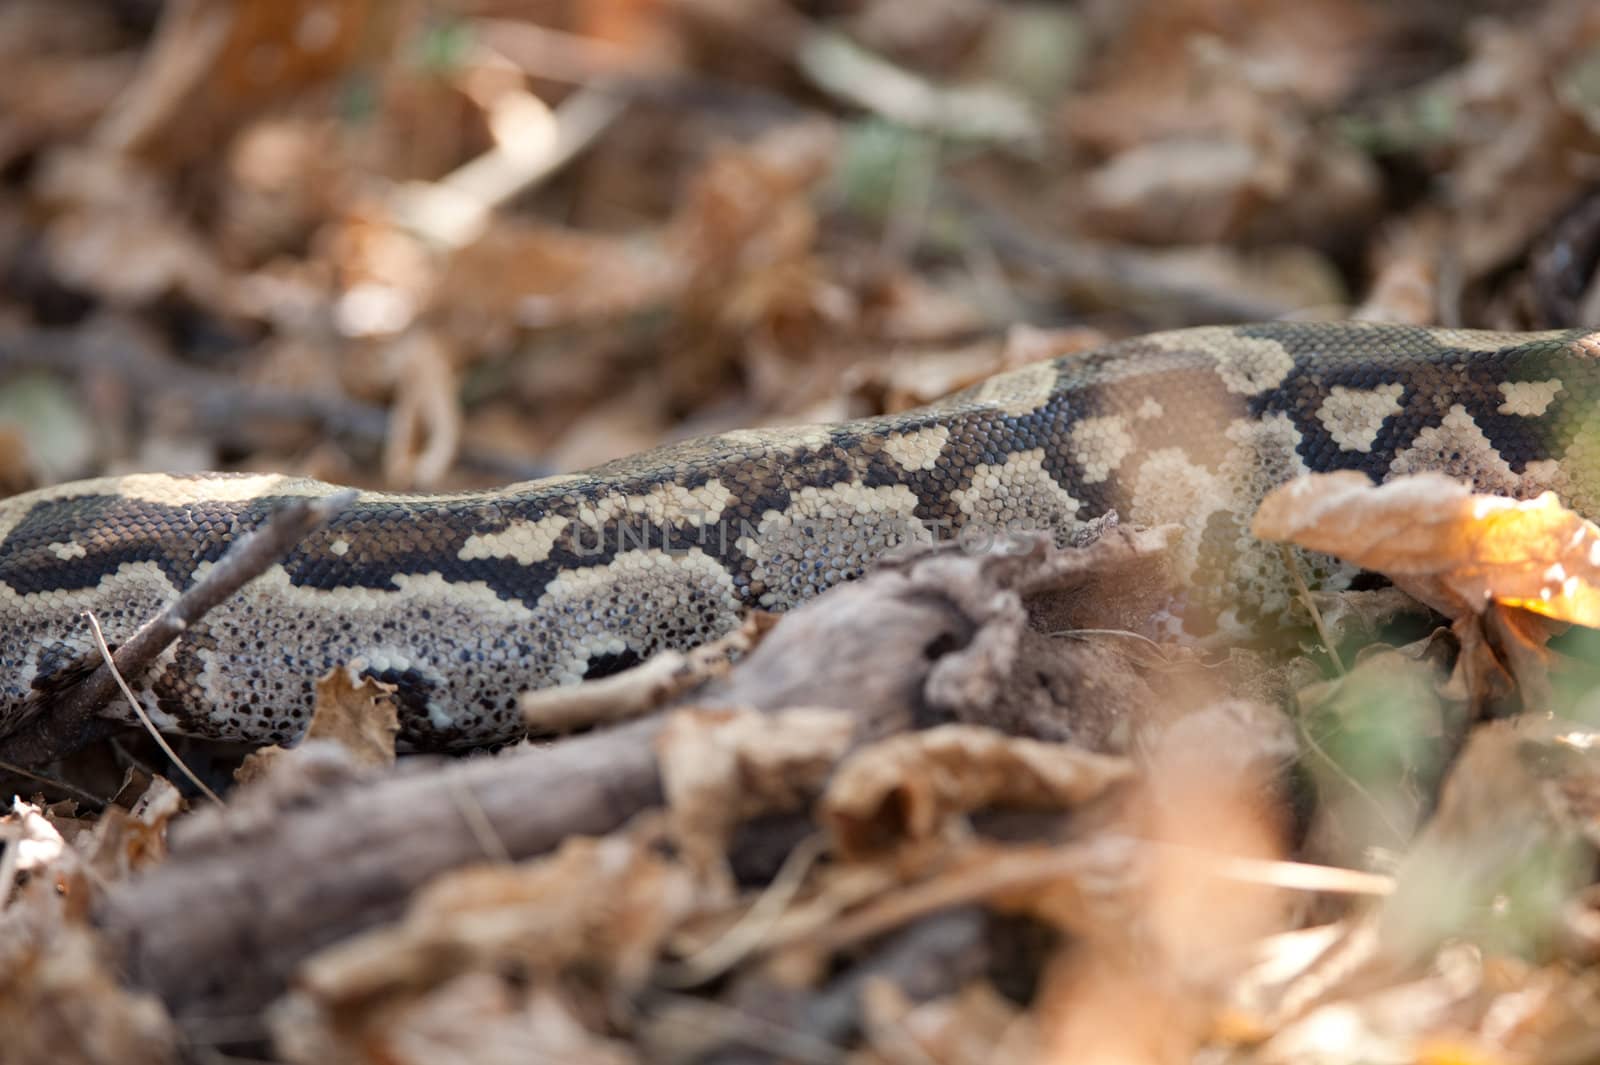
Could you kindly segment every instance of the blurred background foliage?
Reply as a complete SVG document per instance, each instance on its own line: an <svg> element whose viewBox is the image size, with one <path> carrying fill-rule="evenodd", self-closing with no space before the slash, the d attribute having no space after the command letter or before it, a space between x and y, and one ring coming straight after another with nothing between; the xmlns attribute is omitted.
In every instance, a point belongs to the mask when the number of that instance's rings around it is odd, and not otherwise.
<svg viewBox="0 0 1600 1065"><path fill-rule="evenodd" d="M1001 369L1134 332L1223 320L1349 316L1517 329L1600 321L1600 8L1582 1L1379 4L1376 0L384 0L8 0L0 15L0 385L0 488L134 469L268 468L393 489L488 484L592 464L676 436L746 425L850 417L913 406Z"/></svg>

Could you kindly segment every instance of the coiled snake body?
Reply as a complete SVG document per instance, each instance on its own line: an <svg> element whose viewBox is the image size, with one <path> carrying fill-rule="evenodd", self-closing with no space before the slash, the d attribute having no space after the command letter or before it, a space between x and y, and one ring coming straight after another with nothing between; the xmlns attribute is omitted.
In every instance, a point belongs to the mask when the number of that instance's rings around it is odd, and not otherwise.
<svg viewBox="0 0 1600 1065"><path fill-rule="evenodd" d="M308 722L315 678L339 663L399 686L403 743L420 748L467 746L516 733L518 692L614 671L662 649L687 647L730 629L749 606L782 610L859 573L893 541L1046 526L1062 533L1113 508L1128 522L1184 526L1178 561L1221 624L1248 626L1284 611L1290 594L1279 554L1251 540L1247 522L1265 491L1300 472L1357 469L1375 477L1434 469L1472 480L1482 490L1525 496L1551 488L1586 516L1600 516L1600 332L1489 333L1350 323L1199 328L1144 337L1002 375L923 410L835 425L737 432L661 448L592 470L483 492L433 495L366 493L272 569L188 631L137 681L158 724L179 732L260 742L293 741ZM0 501L0 736L81 669L94 648L81 615L92 607L115 644L206 571L232 542L288 499L332 493L324 483L274 475L133 475L65 484ZM1325 588L1345 584L1353 574L1327 558L1308 558L1308 573Z"/></svg>

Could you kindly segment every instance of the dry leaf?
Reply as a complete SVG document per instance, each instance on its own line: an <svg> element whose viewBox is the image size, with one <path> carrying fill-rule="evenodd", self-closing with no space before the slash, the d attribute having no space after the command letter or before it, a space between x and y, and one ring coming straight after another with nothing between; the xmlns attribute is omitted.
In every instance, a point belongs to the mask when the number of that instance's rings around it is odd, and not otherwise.
<svg viewBox="0 0 1600 1065"><path fill-rule="evenodd" d="M837 149L832 125L814 122L781 126L752 143L726 147L714 154L695 176L671 224L668 245L672 258L685 264L687 284L677 310L686 338L682 357L666 368L678 384L674 390L704 394L706 378L715 378L720 367L707 363L731 354L729 340L742 349L763 400L774 406L795 384L784 371L783 360L802 357L817 347L824 327L855 312L850 296L832 284L815 248L820 222L808 196L827 173Z"/></svg>
<svg viewBox="0 0 1600 1065"><path fill-rule="evenodd" d="M1600 40L1600 18L1587 0L1556 0L1528 23L1477 23L1467 38L1473 55L1434 87L1434 108L1447 111L1455 165L1448 174L1452 263L1466 283L1502 266L1547 227L1594 179L1582 161L1600 149L1600 131L1589 127L1576 101L1561 91Z"/></svg>
<svg viewBox="0 0 1600 1065"><path fill-rule="evenodd" d="M288 749L276 746L265 747L251 753L235 773L235 781L240 784L253 783L271 770L280 759L294 756L309 741L322 740L335 743L344 751L352 765L363 767L387 767L395 763L395 740L399 731L395 686L358 675L349 667L336 667L317 680L312 718L300 745Z"/></svg>
<svg viewBox="0 0 1600 1065"><path fill-rule="evenodd" d="M450 256L429 305L434 314L448 317L455 329L483 329L496 320L532 330L582 322L607 321L660 308L675 297L683 281L682 268L665 254L657 240L621 238L503 218Z"/></svg>
<svg viewBox="0 0 1600 1065"><path fill-rule="evenodd" d="M1022 1012L1017 1005L996 992L987 982L975 981L956 995L922 1004L911 1003L899 989L878 981L863 990L861 1005L869 1038L886 1060L894 1060L883 1036L892 1033L915 1042L917 1051L942 1065L986 1065L1002 1061L1022 1062L1040 1060L1037 1029L1032 1015Z"/></svg>
<svg viewBox="0 0 1600 1065"><path fill-rule="evenodd" d="M1552 492L1524 501L1473 493L1469 487L1437 473L1410 475L1375 486L1362 473L1344 472L1303 476L1274 490L1263 501L1251 526L1255 536L1335 555L1361 567L1384 574L1409 593L1453 619L1483 612L1492 601L1560 620L1600 628L1600 529L1562 506Z"/></svg>
<svg viewBox="0 0 1600 1065"><path fill-rule="evenodd" d="M661 651L639 665L607 677L586 680L579 684L532 690L521 693L518 705L529 730L559 732L641 716L713 678L726 676L734 661L756 646L777 622L779 615L757 610L749 612L737 630L688 652Z"/></svg>
<svg viewBox="0 0 1600 1065"><path fill-rule="evenodd" d="M488 1065L524 1065L531 1062L582 1062L588 1065L631 1065L638 1060L625 1045L604 1038L587 1028L561 993L541 987L517 988L496 974L471 972L456 977L414 1002L382 1014L382 1024L353 1031L341 1015L329 1016L318 1013L304 997L294 996L274 1010L271 1019L276 1049L295 1065L316 1065L333 1060L380 1060L397 1065L433 1065L446 1060Z"/></svg>
<svg viewBox="0 0 1600 1065"><path fill-rule="evenodd" d="M1158 137L1213 129L1222 124L1241 122L1239 115L1218 112L1216 95L1195 91L1208 72L1206 48L1226 48L1237 74L1255 87L1258 99L1229 97L1226 101L1234 111L1265 107L1282 97L1305 105L1326 106L1342 99L1361 72L1363 49L1379 28L1370 8L1340 0L1287 4L1271 0L1172 0L1133 9L1112 46L1099 56L1099 83L1093 90L1070 98L1068 120L1073 135L1101 149L1115 150Z"/></svg>
<svg viewBox="0 0 1600 1065"><path fill-rule="evenodd" d="M1077 205L1087 224L1104 234L1161 244L1196 243L1243 236L1280 239L1302 235L1332 237L1331 228L1371 214L1378 205L1379 177L1367 158L1314 119L1348 90L1359 72L1363 45L1374 37L1378 21L1360 6L1340 0L1287 4L1264 0L1214 0L1181 0L1138 9L1112 52L1101 59L1105 80L1097 90L1069 97L1064 114L1070 137L1111 154L1109 161L1088 175Z"/></svg>
<svg viewBox="0 0 1600 1065"><path fill-rule="evenodd" d="M45 882L54 889L58 877L51 875L55 866L64 861L70 863L72 856L61 834L39 806L13 797L11 812L0 818L0 844L4 849L0 854L0 912L10 905L15 880L26 878L28 882Z"/></svg>
<svg viewBox="0 0 1600 1065"><path fill-rule="evenodd" d="M349 753L351 761L359 766L393 766L395 759L395 738L401 731L395 704L395 686L363 676L359 681L348 668L334 668L317 679L317 701L306 730L306 739L332 740Z"/></svg>
<svg viewBox="0 0 1600 1065"><path fill-rule="evenodd" d="M168 161L189 161L212 151L241 121L274 102L303 91L341 73L357 58L382 56L403 26L406 5L382 5L366 0L179 0L166 6L154 45L148 50L137 78L96 130L96 142L112 151Z"/></svg>
<svg viewBox="0 0 1600 1065"><path fill-rule="evenodd" d="M0 1053L7 1065L57 1065L66 1061L82 1065L165 1065L175 1059L176 1031L156 998L128 991L116 969L103 954L101 944L85 923L70 916L68 903L51 892L37 892L22 904L0 913Z"/></svg>
<svg viewBox="0 0 1600 1065"><path fill-rule="evenodd" d="M414 899L403 922L335 945L310 959L301 970L300 986L326 1009L432 987L473 969L494 972L511 965L526 973L557 974L574 965L620 989L637 987L652 967L661 940L701 904L696 885L683 867L663 857L657 839L645 827L631 835L570 839L547 858L518 865L469 867L438 877Z"/></svg>
<svg viewBox="0 0 1600 1065"><path fill-rule="evenodd" d="M227 275L208 243L173 207L156 174L131 161L109 153L77 148L61 148L47 157L36 180L37 195L60 211L45 233L45 253L61 280L122 306L144 305L175 292L206 306L223 305L221 279Z"/></svg>
<svg viewBox="0 0 1600 1065"><path fill-rule="evenodd" d="M1526 716L1480 726L1470 738L1443 786L1436 814L1399 865L1394 889L1379 909L1355 920L1346 933L1285 989L1279 1010L1298 1015L1316 1003L1331 1009L1356 1009L1339 1001L1342 996L1376 986L1382 995L1406 996L1404 988L1389 983L1424 966L1448 943L1465 939L1487 953L1526 957L1547 954L1561 931L1566 904L1590 883L1596 850L1592 820L1595 796L1600 794L1600 745L1594 732L1557 720ZM1414 1039L1430 1030L1414 1018L1384 1036ZM1308 1032L1286 1030L1278 1037L1287 1043L1308 1038ZM1395 1022L1362 1009L1354 1015L1388 1026ZM1466 993L1456 986L1436 989L1450 998Z"/></svg>
<svg viewBox="0 0 1600 1065"><path fill-rule="evenodd" d="M902 840L927 840L940 834L951 819L986 806L1061 808L1084 804L1133 774L1127 759L1095 754L1069 746L1010 736L980 726L946 725L910 734L896 735L861 749L840 767L826 791L818 818L829 828L843 854L862 856Z"/></svg>
<svg viewBox="0 0 1600 1065"><path fill-rule="evenodd" d="M731 890L723 856L730 833L742 821L759 814L795 810L817 793L853 740L857 716L842 710L800 708L777 711L691 709L674 712L656 742L664 789L677 842L690 866L708 878L708 884Z"/></svg>
<svg viewBox="0 0 1600 1065"><path fill-rule="evenodd" d="M366 677L357 678L351 669L336 668L319 679L316 685L314 711L306 736L307 740L322 739L336 742L349 753L354 764L362 766L391 766L395 759L394 742L399 730L394 686Z"/></svg>
<svg viewBox="0 0 1600 1065"><path fill-rule="evenodd" d="M184 808L184 800L176 787L164 777L157 776L150 779L148 786L127 811L115 806L108 808L96 825L91 840L80 847L86 862L103 881L121 879L136 871L165 859L167 852L167 831L170 821Z"/></svg>
<svg viewBox="0 0 1600 1065"><path fill-rule="evenodd" d="M392 375L397 385L383 456L385 482L402 489L434 488L453 463L460 443L462 418L455 372L447 342L436 331L420 329L409 332L393 341L387 352Z"/></svg>

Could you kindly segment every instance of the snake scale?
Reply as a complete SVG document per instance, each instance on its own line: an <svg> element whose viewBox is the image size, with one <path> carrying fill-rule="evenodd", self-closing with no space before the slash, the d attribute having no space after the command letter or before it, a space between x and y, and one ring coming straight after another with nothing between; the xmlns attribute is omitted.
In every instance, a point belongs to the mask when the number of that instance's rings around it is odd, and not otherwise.
<svg viewBox="0 0 1600 1065"><path fill-rule="evenodd" d="M1222 626L1268 625L1290 602L1282 556L1248 536L1248 520L1264 492L1300 472L1356 469L1375 478L1433 469L1471 480L1482 490L1523 497L1550 488L1583 514L1600 517L1600 331L1513 334L1356 323L1274 323L1157 333L1003 374L924 409L841 424L735 432L667 446L590 470L481 492L422 494L365 493L253 584L189 629L136 683L158 724L177 732L257 742L293 742L310 718L315 678L340 663L398 687L404 745L437 750L500 740L518 732L517 693L617 671L663 648L683 648L728 631L748 607L783 610L857 574L894 542L1045 526L1061 533L1114 508L1125 521L1183 526L1177 563L1194 590L1190 606ZM321 482L274 475L144 475L68 483L0 501L0 736L83 671L94 650L81 613L92 607L114 644L205 573L231 543L286 501L335 491ZM1303 564L1321 587L1341 588L1355 575L1333 560L1309 555Z"/></svg>

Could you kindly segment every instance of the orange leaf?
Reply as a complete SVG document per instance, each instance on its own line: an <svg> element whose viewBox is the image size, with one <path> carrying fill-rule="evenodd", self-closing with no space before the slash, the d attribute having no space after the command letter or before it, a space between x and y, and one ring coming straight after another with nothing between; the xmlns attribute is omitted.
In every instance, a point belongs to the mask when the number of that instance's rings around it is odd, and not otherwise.
<svg viewBox="0 0 1600 1065"><path fill-rule="evenodd" d="M1482 612L1491 601L1589 627L1600 627L1600 529L1563 506L1551 492L1526 501L1473 493L1469 487L1438 474L1409 475L1375 487L1361 473L1347 472L1301 477L1275 490L1264 499L1251 526L1255 536L1332 554L1392 579L1398 586L1452 617Z"/></svg>

